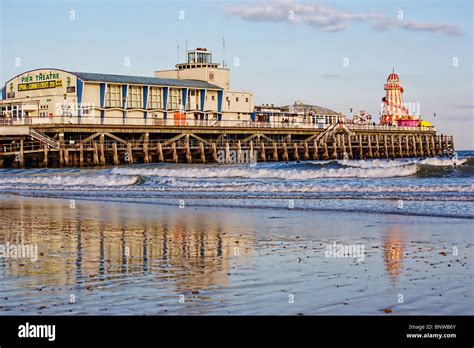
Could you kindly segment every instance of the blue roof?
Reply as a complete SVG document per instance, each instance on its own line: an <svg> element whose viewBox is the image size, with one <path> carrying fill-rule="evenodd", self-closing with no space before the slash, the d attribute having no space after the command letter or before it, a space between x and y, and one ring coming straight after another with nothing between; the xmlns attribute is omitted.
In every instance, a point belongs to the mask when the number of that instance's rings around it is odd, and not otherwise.
<svg viewBox="0 0 474 348"><path fill-rule="evenodd" d="M70 72L79 78L84 81L111 82L109 83L130 84L155 85L177 87L203 88L210 89L222 89L222 88L204 81L185 79L155 78L157 77L130 76L124 75L79 72Z"/></svg>

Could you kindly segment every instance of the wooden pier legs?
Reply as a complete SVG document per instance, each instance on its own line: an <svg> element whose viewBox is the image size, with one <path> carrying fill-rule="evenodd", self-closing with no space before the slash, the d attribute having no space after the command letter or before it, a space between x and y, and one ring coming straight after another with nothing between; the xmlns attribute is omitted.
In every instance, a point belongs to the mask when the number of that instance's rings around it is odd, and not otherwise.
<svg viewBox="0 0 474 348"><path fill-rule="evenodd" d="M192 163L192 156L190 151L189 136L190 135L186 135L185 145L186 157L187 163Z"/></svg>
<svg viewBox="0 0 474 348"><path fill-rule="evenodd" d="M64 133L59 133L59 142L60 146L59 151L59 164L61 168L64 164L64 150L65 146L64 141Z"/></svg>
<svg viewBox="0 0 474 348"><path fill-rule="evenodd" d="M376 146L375 157L379 159L381 158L380 149L379 138L379 134L376 134L375 136L376 142Z"/></svg>
<svg viewBox="0 0 474 348"><path fill-rule="evenodd" d="M272 157L273 161L278 161L278 153L277 146L276 142L273 142L273 155ZM240 142L239 143L240 145Z"/></svg>
<svg viewBox="0 0 474 348"><path fill-rule="evenodd" d="M263 141L261 141L260 144L260 160L263 162L267 161L266 160L265 146Z"/></svg>
<svg viewBox="0 0 474 348"><path fill-rule="evenodd" d="M416 141L416 139L415 135L413 135L411 136L412 140L413 156L414 157L418 157Z"/></svg>
<svg viewBox="0 0 474 348"><path fill-rule="evenodd" d="M299 161L298 146L299 145L295 142L293 145L294 149L294 153L293 158L294 161Z"/></svg>
<svg viewBox="0 0 474 348"><path fill-rule="evenodd" d="M104 134L102 134L100 135L99 146L99 161L101 166L105 165L106 162L105 157L105 138Z"/></svg>
<svg viewBox="0 0 474 348"><path fill-rule="evenodd" d="M79 166L82 167L83 167L84 163L83 148L83 144L81 141L79 144ZM115 142L114 144L116 145Z"/></svg>
<svg viewBox="0 0 474 348"><path fill-rule="evenodd" d="M200 145L200 153L201 161L204 165L206 163L206 159L205 155L204 144L203 142L200 142L199 147ZM240 143L239 141L239 145L240 147Z"/></svg>
<svg viewBox="0 0 474 348"><path fill-rule="evenodd" d="M451 143L451 156L454 156L455 154L455 150L454 137L452 136L450 137Z"/></svg>
<svg viewBox="0 0 474 348"><path fill-rule="evenodd" d="M402 144L402 139L400 135L397 136L398 147L399 157L402 158L404 157L403 153Z"/></svg>
<svg viewBox="0 0 474 348"><path fill-rule="evenodd" d="M97 143L95 140L93 143L93 165L99 165L99 161L98 148Z"/></svg>
<svg viewBox="0 0 474 348"><path fill-rule="evenodd" d="M332 143L333 150L332 153L332 157L333 159L337 159L337 141L335 136L333 136Z"/></svg>
<svg viewBox="0 0 474 348"><path fill-rule="evenodd" d="M407 135L405 135L405 149L406 153L405 151L407 157L410 157L411 155L409 143L409 136Z"/></svg>
<svg viewBox="0 0 474 348"><path fill-rule="evenodd" d="M145 133L144 135L143 146L143 150L144 162L145 164L150 162L150 158L148 149L149 141L149 133Z"/></svg>
<svg viewBox="0 0 474 348"><path fill-rule="evenodd" d="M17 155L18 167L20 168L24 168L24 143L23 136L20 140L20 151Z"/></svg>
<svg viewBox="0 0 474 348"><path fill-rule="evenodd" d="M230 146L228 142L226 142L225 145L225 163L231 163L231 161Z"/></svg>
<svg viewBox="0 0 474 348"><path fill-rule="evenodd" d="M69 166L69 151L66 147L64 150L64 164L65 166Z"/></svg>
<svg viewBox="0 0 474 348"><path fill-rule="evenodd" d="M214 162L218 162L217 148L216 143L212 143L212 157Z"/></svg>
<svg viewBox="0 0 474 348"><path fill-rule="evenodd" d="M367 140L368 142L368 158L372 159L374 158L372 148L371 140L371 136L368 136Z"/></svg>
<svg viewBox="0 0 474 348"><path fill-rule="evenodd" d="M237 163L243 163L243 159L242 154L241 143L239 139L236 146L237 150Z"/></svg>
<svg viewBox="0 0 474 348"><path fill-rule="evenodd" d="M384 154L385 158L389 158L389 153L388 149L387 136L385 135L383 136L384 146Z"/></svg>
<svg viewBox="0 0 474 348"><path fill-rule="evenodd" d="M115 165L119 165L118 151L117 147L117 143L115 141L112 145L113 149L113 164Z"/></svg>
<svg viewBox="0 0 474 348"><path fill-rule="evenodd" d="M99 161L101 166L104 166L106 162L105 157L105 151L104 147L105 147L104 143L100 143L99 146Z"/></svg>
<svg viewBox="0 0 474 348"><path fill-rule="evenodd" d="M394 137L393 135L390 136L391 148L391 157L394 158L396 157L395 152Z"/></svg>
<svg viewBox="0 0 474 348"><path fill-rule="evenodd" d="M45 143L43 146L43 167L46 168L48 167L48 154L49 150L47 145Z"/></svg>
<svg viewBox="0 0 474 348"><path fill-rule="evenodd" d="M318 147L317 140L314 140L313 143L313 160L319 160L318 149Z"/></svg>
<svg viewBox="0 0 474 348"><path fill-rule="evenodd" d="M424 152L422 140L421 135L418 135L417 140L418 138L419 153L420 157L424 157Z"/></svg>
<svg viewBox="0 0 474 348"><path fill-rule="evenodd" d="M129 165L134 163L132 150L132 146L130 142L127 142L126 149L126 159Z"/></svg>
<svg viewBox="0 0 474 348"><path fill-rule="evenodd" d="M157 145L158 160L161 162L164 162L164 158L162 144L158 142Z"/></svg>
<svg viewBox="0 0 474 348"><path fill-rule="evenodd" d="M286 143L283 143L282 145L283 149L282 160L286 162L290 161L289 160L288 151L287 152L287 147Z"/></svg>
<svg viewBox="0 0 474 348"><path fill-rule="evenodd" d="M352 142L352 135L348 135L348 142L349 152L348 156L349 154L349 159L353 159L354 157L353 158Z"/></svg>
<svg viewBox="0 0 474 348"><path fill-rule="evenodd" d="M436 149L434 137L433 135L430 136L431 148L432 153L431 151L431 153L432 157L436 157Z"/></svg>
<svg viewBox="0 0 474 348"><path fill-rule="evenodd" d="M255 158L254 157L253 141L251 140L249 143L249 151L250 151L249 153L250 163L255 163L257 159Z"/></svg>
<svg viewBox="0 0 474 348"><path fill-rule="evenodd" d="M307 142L304 142L304 147L303 160L309 160L309 148Z"/></svg>
<svg viewBox="0 0 474 348"><path fill-rule="evenodd" d="M178 157L177 153L176 144L175 142L172 142L171 146L172 148L172 160L174 163L178 163Z"/></svg>

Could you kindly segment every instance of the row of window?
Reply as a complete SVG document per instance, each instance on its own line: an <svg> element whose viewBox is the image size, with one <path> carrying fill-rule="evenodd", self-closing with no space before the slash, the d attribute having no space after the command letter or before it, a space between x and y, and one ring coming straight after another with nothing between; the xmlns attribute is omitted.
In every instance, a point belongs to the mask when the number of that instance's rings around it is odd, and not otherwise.
<svg viewBox="0 0 474 348"><path fill-rule="evenodd" d="M122 86L111 84L107 86L107 90L105 103L106 107L122 107ZM127 108L143 108L143 88L140 86L129 86L127 98ZM150 87L148 97L148 108L155 109L155 108L159 109L163 108L163 92L162 88L156 87ZM179 109L182 101L181 89L169 88L169 94L168 107L171 109ZM191 97L197 97L199 93L195 90L188 90L188 106ZM214 102L216 96L212 95L211 98ZM196 108L199 108L198 104L196 102Z"/></svg>
<svg viewBox="0 0 474 348"><path fill-rule="evenodd" d="M226 101L228 102L232 101L230 99L230 97L226 97ZM247 98L249 97L245 98L245 102L247 103L249 102L249 98ZM235 101L238 102L239 102L239 97L235 97Z"/></svg>

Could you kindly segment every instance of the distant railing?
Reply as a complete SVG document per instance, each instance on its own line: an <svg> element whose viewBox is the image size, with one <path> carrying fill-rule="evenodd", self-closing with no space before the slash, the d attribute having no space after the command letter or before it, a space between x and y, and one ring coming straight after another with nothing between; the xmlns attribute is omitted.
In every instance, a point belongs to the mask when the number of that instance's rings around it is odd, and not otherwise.
<svg viewBox="0 0 474 348"><path fill-rule="evenodd" d="M130 117L90 117L86 115L79 118L76 116L72 117L64 116L41 117L6 118L0 117L0 126L17 125L80 125L116 125L139 126L199 127L228 127L251 128L281 128L304 129L316 129L323 130L330 126L330 124L313 123L303 122L267 122L244 120L222 120L212 119L208 120L194 119L175 119L172 117L165 119L161 119L150 117L146 118ZM358 125L349 123L345 123L346 127L352 130L371 130L386 131L395 130L418 131L435 131L434 127L413 127L401 126L379 125Z"/></svg>

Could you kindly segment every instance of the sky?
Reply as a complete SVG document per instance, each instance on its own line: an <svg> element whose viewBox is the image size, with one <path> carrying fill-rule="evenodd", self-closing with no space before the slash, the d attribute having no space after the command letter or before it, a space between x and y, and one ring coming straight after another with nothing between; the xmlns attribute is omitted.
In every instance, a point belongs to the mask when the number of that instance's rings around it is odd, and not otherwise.
<svg viewBox="0 0 474 348"><path fill-rule="evenodd" d="M474 149L473 24L474 5L472 0L421 1L347 0L198 1L105 0L59 1L0 0L0 84L29 69L44 68L60 68L64 70L150 76L157 70L172 69L178 60L184 62L185 48L206 47L213 51L214 62L225 61L232 71L231 89L252 91L256 103L290 104L298 100L348 114L365 109L378 121L384 82L394 68L404 89L404 101L444 133L454 135L457 149Z"/></svg>

